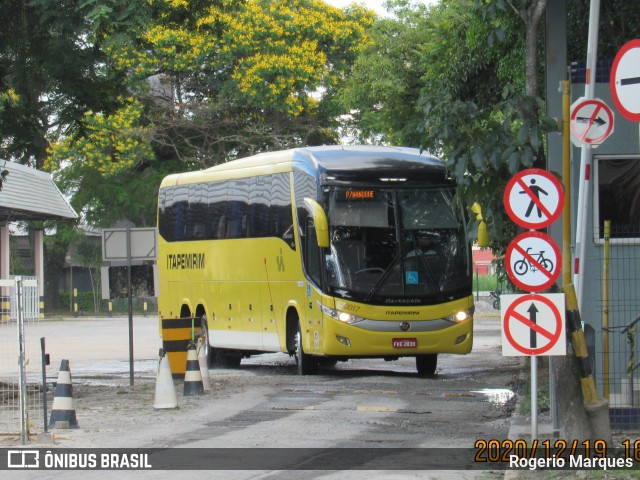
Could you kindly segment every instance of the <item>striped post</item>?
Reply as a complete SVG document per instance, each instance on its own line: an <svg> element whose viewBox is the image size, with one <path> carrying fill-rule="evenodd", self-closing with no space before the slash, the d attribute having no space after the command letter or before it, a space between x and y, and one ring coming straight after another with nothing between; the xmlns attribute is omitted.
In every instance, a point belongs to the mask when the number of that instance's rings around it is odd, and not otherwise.
<svg viewBox="0 0 640 480"><path fill-rule="evenodd" d="M609 404L607 400L598 397L593 375L580 315L578 301L573 284L568 284L563 286L566 302L566 316L567 330L570 336L579 371L583 397L583 402L590 425L592 439L603 439L611 442L611 429L609 415Z"/></svg>
<svg viewBox="0 0 640 480"><path fill-rule="evenodd" d="M49 428L53 428L66 429L79 427L76 417L76 413L73 404L73 399L71 377L68 360L64 359L61 362L51 414L49 424Z"/></svg>
<svg viewBox="0 0 640 480"><path fill-rule="evenodd" d="M197 354L196 345L192 342L188 344L187 353L187 359L186 370L184 380L184 385L183 396L198 396L204 394L204 387Z"/></svg>

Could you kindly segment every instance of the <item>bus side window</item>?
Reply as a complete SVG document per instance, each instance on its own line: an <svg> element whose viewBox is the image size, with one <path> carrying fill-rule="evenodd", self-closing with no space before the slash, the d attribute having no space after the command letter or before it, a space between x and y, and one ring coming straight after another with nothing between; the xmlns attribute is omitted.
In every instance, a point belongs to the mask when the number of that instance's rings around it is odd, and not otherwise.
<svg viewBox="0 0 640 480"><path fill-rule="evenodd" d="M320 255L315 228L312 219L308 218L306 223L305 234L303 239L304 249L304 260L306 271L315 284L319 286L321 277L320 266Z"/></svg>

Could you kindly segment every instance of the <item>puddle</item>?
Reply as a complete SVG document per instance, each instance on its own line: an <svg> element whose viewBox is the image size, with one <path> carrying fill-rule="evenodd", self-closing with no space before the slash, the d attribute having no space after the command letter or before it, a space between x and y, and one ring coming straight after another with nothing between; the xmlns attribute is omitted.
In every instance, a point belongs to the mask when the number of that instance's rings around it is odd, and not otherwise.
<svg viewBox="0 0 640 480"><path fill-rule="evenodd" d="M500 405L504 405L513 398L514 394L511 390L507 389L482 389L480 390L472 391L472 393L478 393L487 396L490 401L495 404Z"/></svg>

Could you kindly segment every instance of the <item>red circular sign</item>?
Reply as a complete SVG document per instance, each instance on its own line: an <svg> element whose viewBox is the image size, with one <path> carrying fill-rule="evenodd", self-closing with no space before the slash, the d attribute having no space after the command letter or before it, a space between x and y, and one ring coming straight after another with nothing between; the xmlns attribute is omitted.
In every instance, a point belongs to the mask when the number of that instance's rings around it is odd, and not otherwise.
<svg viewBox="0 0 640 480"><path fill-rule="evenodd" d="M518 225L524 228L539 229L549 226L559 217L562 212L564 201L564 193L562 185L558 179L548 171L540 169L527 169L516 174L508 183L504 193L503 200L505 208L510 218Z"/></svg>
<svg viewBox="0 0 640 480"><path fill-rule="evenodd" d="M640 120L640 39L635 39L625 44L617 53L612 66L610 77L610 88L613 100L616 106L623 116L629 120L639 122Z"/></svg>
<svg viewBox="0 0 640 480"><path fill-rule="evenodd" d="M583 101L576 105L571 114L571 130L575 138L584 143L597 145L603 142L612 133L614 124L614 119L612 111L603 101L596 99L589 99Z"/></svg>
<svg viewBox="0 0 640 480"><path fill-rule="evenodd" d="M539 295L530 294L520 296L509 306L504 315L503 325L503 329L506 339L513 348L526 355L539 355L545 353L555 346L562 333L562 316L552 301L545 297ZM552 332L535 323L520 313L516 311L516 307L527 301L534 302L540 302L548 307L551 311L554 317L555 323L555 331ZM522 345L514 339L511 329L511 320L521 322L527 327L548 339L548 343L540 347L533 348Z"/></svg>
<svg viewBox="0 0 640 480"><path fill-rule="evenodd" d="M508 275L515 285L526 291L537 292L544 291L556 282L559 277L562 263L560 250L555 241L548 235L538 232L526 232L519 235L509 243L505 257L505 267Z"/></svg>

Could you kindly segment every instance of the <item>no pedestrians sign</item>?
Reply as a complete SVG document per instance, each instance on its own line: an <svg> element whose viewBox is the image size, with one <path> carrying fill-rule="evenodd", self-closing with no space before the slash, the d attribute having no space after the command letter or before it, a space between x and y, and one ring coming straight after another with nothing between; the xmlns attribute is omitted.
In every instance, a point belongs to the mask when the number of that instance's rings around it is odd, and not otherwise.
<svg viewBox="0 0 640 480"><path fill-rule="evenodd" d="M550 225L559 217L562 212L564 201L564 192L561 183L553 174L541 169L529 169L517 173L508 183L504 193L503 201L509 217L518 225L524 228L535 229L541 229Z"/></svg>

